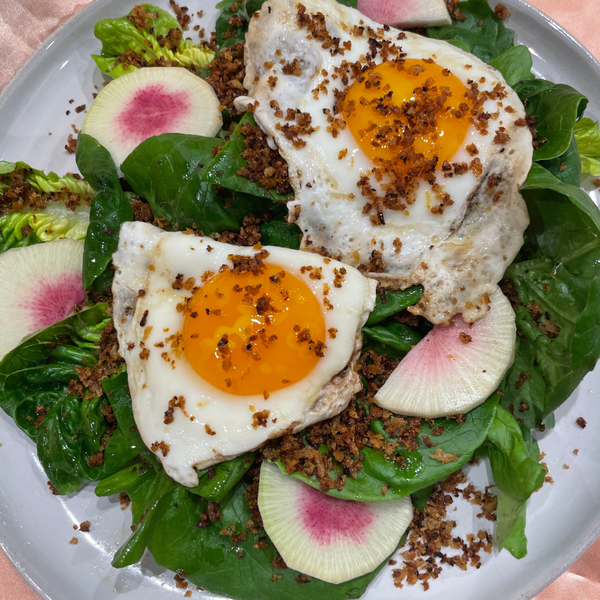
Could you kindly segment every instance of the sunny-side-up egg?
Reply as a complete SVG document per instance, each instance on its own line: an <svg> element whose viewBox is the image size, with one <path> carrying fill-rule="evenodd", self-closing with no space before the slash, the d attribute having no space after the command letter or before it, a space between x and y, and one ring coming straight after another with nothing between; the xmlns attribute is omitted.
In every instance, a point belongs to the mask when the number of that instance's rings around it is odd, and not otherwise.
<svg viewBox="0 0 600 600"><path fill-rule="evenodd" d="M303 228L303 248L325 247L329 253L395 289L421 283L426 290L420 302L409 310L442 324L459 312L469 322L486 314L490 295L521 246L529 215L518 190L528 173L532 158L532 140L520 99L498 72L472 55L444 42L379 25L354 10L332 0L267 0L251 20L245 48L247 97L238 98L237 105L251 110L262 129L273 138L287 162L296 201L289 203L289 219Z"/></svg>
<svg viewBox="0 0 600 600"><path fill-rule="evenodd" d="M362 344L361 329L375 304L375 283L355 269L316 254L276 247L240 247L178 232L167 232L146 223L125 223L120 230L118 251L112 256L117 269L113 285L115 325L122 354L126 362L135 419L144 443L156 453L170 477L186 486L198 485L198 470L257 448L269 439L339 414L362 386L354 367Z"/></svg>

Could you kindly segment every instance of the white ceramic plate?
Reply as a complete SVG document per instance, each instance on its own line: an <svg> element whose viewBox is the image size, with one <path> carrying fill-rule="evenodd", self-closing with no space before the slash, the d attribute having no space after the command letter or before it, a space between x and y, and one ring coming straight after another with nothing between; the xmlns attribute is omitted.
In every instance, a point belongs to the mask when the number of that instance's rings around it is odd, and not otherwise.
<svg viewBox="0 0 600 600"><path fill-rule="evenodd" d="M32 442L0 410L0 545L28 582L43 598L55 600L162 600L176 593L173 574L157 566L147 555L138 566L118 571L109 566L113 553L129 537L130 511L121 511L116 499L96 498L91 485L73 496L57 497L50 494ZM437 600L459 597L463 600L494 600L529 599L570 566L600 534L600 439L593 424L600 422L600 405L594 395L600 392L600 368L588 375L571 399L557 412L555 429L538 436L555 483L534 494L528 507L529 556L518 562L505 551L484 557L482 568L465 572L447 567L424 597L420 586L394 589L389 568L384 569L363 597L367 600L384 600L394 598ZM72 123L80 127L84 115L73 112L76 105L91 104L94 86L101 87L103 78L88 55L101 49L93 35L93 25L101 18L121 16L135 3L118 0L98 0L84 9L54 34L17 75L0 96L0 160L23 160L36 167L61 173L76 170L74 158L63 149ZM520 0L505 0L512 13L509 24L516 32L518 42L531 48L536 75L574 86L590 99L587 115L600 118L600 66L578 42L542 13ZM452 518L458 517L460 533L475 532L492 524L476 519L474 506L462 504ZM203 8L208 32L215 18L215 9L208 2L188 3L194 13ZM489 482L485 465L470 469L469 476L480 488ZM91 534L75 533L71 525L87 520L92 523ZM592 425L583 431L574 422L581 415ZM215 596L193 590L195 599ZM75 534L80 539L77 546L68 543ZM593 188L590 179L583 184L588 191ZM167 8L166 0L156 4Z"/></svg>

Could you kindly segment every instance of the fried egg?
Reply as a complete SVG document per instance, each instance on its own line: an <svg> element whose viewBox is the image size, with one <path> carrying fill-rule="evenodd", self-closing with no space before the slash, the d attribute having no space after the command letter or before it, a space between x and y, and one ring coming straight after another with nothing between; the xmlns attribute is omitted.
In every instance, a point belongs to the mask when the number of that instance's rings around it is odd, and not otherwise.
<svg viewBox="0 0 600 600"><path fill-rule="evenodd" d="M426 290L420 302L410 309L435 323L445 323L458 312L470 323L487 313L489 296L522 245L529 214L517 189L526 177L532 161L532 140L520 99L497 71L472 55L445 42L379 25L354 10L331 0L268 0L251 20L245 46L247 97L237 98L237 106L251 109L258 124L274 141L287 162L296 200L289 203L289 220L302 227L304 249L322 248L393 289L422 284Z"/></svg>
<svg viewBox="0 0 600 600"><path fill-rule="evenodd" d="M197 471L257 448L267 440L287 432L296 432L311 424L331 417L343 410L362 385L354 368L362 343L360 331L375 304L375 283L353 268L312 253L276 247L250 248L220 243L208 238L165 231L148 224L133 222L121 226L118 249L112 258L117 269L113 283L114 317L121 352L126 362L135 419L141 436L172 478L189 488L198 484Z"/></svg>

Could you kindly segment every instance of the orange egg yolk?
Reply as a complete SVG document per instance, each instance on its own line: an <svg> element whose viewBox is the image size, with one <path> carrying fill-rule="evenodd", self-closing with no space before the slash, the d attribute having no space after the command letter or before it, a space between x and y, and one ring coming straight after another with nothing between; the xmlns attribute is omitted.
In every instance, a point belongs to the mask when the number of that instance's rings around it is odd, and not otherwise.
<svg viewBox="0 0 600 600"><path fill-rule="evenodd" d="M201 377L215 387L228 393L242 396L262 394L266 399L270 393L294 384L306 377L316 366L325 348L325 323L320 303L305 282L277 265L268 264L263 267L260 273L236 273L228 269L212 277L194 294L187 306L183 329L185 353L188 362Z"/></svg>
<svg viewBox="0 0 600 600"><path fill-rule="evenodd" d="M469 127L468 114L471 104L465 97L468 88L448 70L435 63L414 59L406 59L402 65L391 63L382 63L369 71L362 82L357 80L350 86L344 100L345 118L349 128L360 147L373 162L396 159L399 152L409 147L429 160L437 159L438 168L446 161L451 161L454 155L463 144Z"/></svg>

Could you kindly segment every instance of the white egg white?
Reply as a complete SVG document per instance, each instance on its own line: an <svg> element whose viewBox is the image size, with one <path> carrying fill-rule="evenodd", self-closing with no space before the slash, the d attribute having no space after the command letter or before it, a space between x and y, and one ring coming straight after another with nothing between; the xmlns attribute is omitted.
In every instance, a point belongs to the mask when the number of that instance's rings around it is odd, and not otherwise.
<svg viewBox="0 0 600 600"><path fill-rule="evenodd" d="M308 425L338 414L362 385L353 367L362 343L360 331L375 303L375 282L364 277L356 269L311 253L275 247L265 247L270 256L263 262L279 265L306 283L322 306L326 329L337 328L336 338L327 337L324 355L310 374L296 384L271 393L267 400L261 395L236 396L219 390L208 383L190 366L185 357L169 350L168 337L182 331L184 314L176 307L192 295L192 291L172 288L177 275L200 282L207 270L217 274L222 265L232 266L228 255L254 256L257 250L223 244L207 238L175 232L167 232L148 224L133 222L121 226L118 249L112 258L117 269L113 283L114 317L121 352L126 362L134 414L139 431L146 445L154 450L169 476L187 487L199 483L196 468L202 469L257 448L267 440L289 431L299 431ZM173 423L165 424L165 415L171 399L180 396L185 399L185 412L175 409ZM303 266L322 267L322 279L316 281L300 271ZM265 410L270 411L266 426L254 426L253 414ZM334 285L334 270L343 267L347 271L341 288ZM330 287L327 298L334 308L327 311L323 293L326 282ZM169 352L168 361L160 355ZM206 424L215 435L207 433Z"/></svg>
<svg viewBox="0 0 600 600"><path fill-rule="evenodd" d="M289 219L298 223L304 234L303 245L323 246L350 265L366 265L373 250L379 251L387 265L383 273L372 275L388 286L401 289L419 283L425 286L424 298L412 310L435 323L444 323L460 311L467 322L482 317L487 309L486 300L521 246L528 221L527 209L517 190L528 174L532 158L532 139L527 127L514 125L526 115L518 96L505 82L500 73L472 55L444 42L378 25L360 13L333 0L301 0L308 14L322 13L330 36L352 44L342 53L323 48L323 43L298 25L298 0L268 0L251 20L245 48L247 97L236 100L239 108L252 104L256 121L267 134L273 137L288 165L296 201L289 203ZM507 95L500 103L488 98L482 108L491 115L487 136L471 125L464 142L451 161L469 163L473 158L465 148L475 143L484 172L479 177L470 171L446 179L438 168L436 180L455 201L440 214L431 213L432 187L422 180L414 202L407 212L384 209L385 225L374 225L362 211L366 201L357 185L360 175L368 173L374 164L359 147L348 127L340 130L336 138L328 130L327 109L333 114L337 92L346 87L334 73L343 61L366 63L364 57L371 52L368 39L372 36L395 43L408 58L431 59L461 80L468 87L474 80L482 91L491 91L500 83ZM298 147L284 133L285 118L277 117L272 101L284 112L295 109L311 114L314 133L300 136L306 146ZM492 195L486 193L486 181L491 174L501 179L494 191L502 191L501 200L494 202ZM511 140L501 145L493 142L498 127L504 127ZM286 74L282 68L297 58L302 74ZM402 250L397 254L394 239L402 240ZM362 36L353 31L354 25L365 28ZM375 63L384 60L376 55Z"/></svg>

